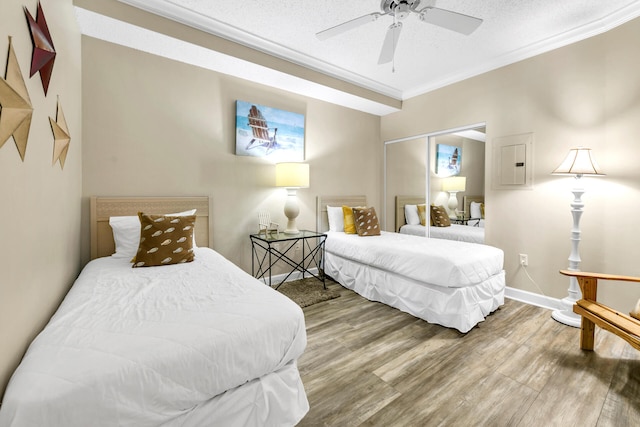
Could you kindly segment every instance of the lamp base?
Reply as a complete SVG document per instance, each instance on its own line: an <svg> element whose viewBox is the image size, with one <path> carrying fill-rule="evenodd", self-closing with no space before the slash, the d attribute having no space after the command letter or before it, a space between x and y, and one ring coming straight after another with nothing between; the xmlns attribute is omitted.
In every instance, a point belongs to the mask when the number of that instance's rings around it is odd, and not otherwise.
<svg viewBox="0 0 640 427"><path fill-rule="evenodd" d="M288 218L286 229L284 230L284 234L298 234L299 232L296 225L296 219L299 213L299 208L295 188L288 188L287 190L288 194L284 209L285 216Z"/></svg>
<svg viewBox="0 0 640 427"><path fill-rule="evenodd" d="M287 224L287 228L282 232L285 234L297 234L300 232L297 228L294 221L293 225Z"/></svg>
<svg viewBox="0 0 640 427"><path fill-rule="evenodd" d="M552 311L552 318L557 321L566 325L577 328L581 328L581 316L580 316L573 312L573 305L575 304L576 300L566 297L560 301L564 309L560 309Z"/></svg>
<svg viewBox="0 0 640 427"><path fill-rule="evenodd" d="M561 310L557 310L552 312L552 318L557 321L566 325L577 328L581 328L581 317L571 311Z"/></svg>

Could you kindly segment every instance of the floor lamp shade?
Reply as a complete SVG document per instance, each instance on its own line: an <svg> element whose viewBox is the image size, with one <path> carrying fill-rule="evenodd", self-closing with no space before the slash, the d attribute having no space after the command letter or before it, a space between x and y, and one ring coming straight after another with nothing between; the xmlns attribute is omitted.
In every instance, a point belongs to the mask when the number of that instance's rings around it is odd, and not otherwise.
<svg viewBox="0 0 640 427"><path fill-rule="evenodd" d="M457 192L464 192L466 189L466 177L457 176L443 179L443 185L442 189L449 193L449 198L448 205L451 218L456 216L456 210L458 206Z"/></svg>
<svg viewBox="0 0 640 427"><path fill-rule="evenodd" d="M603 175L600 170L591 153L591 149L582 147L578 147L570 150L568 154L560 166L554 170L552 174L557 175L575 175L576 177L580 177L584 175L590 175L601 176Z"/></svg>
<svg viewBox="0 0 640 427"><path fill-rule="evenodd" d="M568 270L575 271L579 271L579 265L581 261L578 249L581 234L579 226L579 222L584 208L584 204L581 199L584 193L584 189L580 186L580 178L585 175L598 176L604 175L600 170L592 155L590 148L579 147L570 150L568 154L560 166L551 173L557 175L572 175L576 178L574 187L572 191L574 195L574 199L571 205L571 210L573 218L573 226L571 232L571 239L572 247L569 259L569 266ZM577 327L581 327L581 318L573 312L573 306L581 297L581 292L575 277L571 277L568 292L568 296L561 300L562 308L552 312L552 317L557 321L570 326Z"/></svg>
<svg viewBox="0 0 640 427"><path fill-rule="evenodd" d="M284 213L288 220L286 229L284 231L285 234L297 234L299 231L296 226L295 221L299 213L299 209L296 192L298 188L309 188L309 165L304 163L276 163L276 186L287 188L288 197L284 207Z"/></svg>

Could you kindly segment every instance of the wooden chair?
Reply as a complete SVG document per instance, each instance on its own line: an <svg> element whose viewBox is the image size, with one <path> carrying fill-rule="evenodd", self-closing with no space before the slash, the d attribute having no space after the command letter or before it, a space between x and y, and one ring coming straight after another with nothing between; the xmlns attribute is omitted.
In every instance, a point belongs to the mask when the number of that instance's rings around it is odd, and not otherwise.
<svg viewBox="0 0 640 427"><path fill-rule="evenodd" d="M573 307L573 311L582 317L581 325L580 346L582 350L593 350L594 342L595 325L612 333L624 339L635 348L640 350L640 321L638 317L638 306L632 314L634 317L621 313L597 301L597 290L598 280L608 280L640 282L640 277L634 277L576 271L561 270L559 273L576 278L582 292L582 299L578 300Z"/></svg>
<svg viewBox="0 0 640 427"><path fill-rule="evenodd" d="M279 230L279 224L275 223L271 221L270 213L266 211L258 211L258 220L259 230L258 234L264 234L265 238L270 234L274 233L278 234Z"/></svg>
<svg viewBox="0 0 640 427"><path fill-rule="evenodd" d="M246 147L247 150L258 146L266 147L267 151L267 154L274 150L278 145L276 137L278 129L269 127L267 121L259 109L255 105L250 108L248 116L248 123L252 130L253 137ZM268 132L271 130L273 131L273 136ZM257 140L257 144L254 144Z"/></svg>

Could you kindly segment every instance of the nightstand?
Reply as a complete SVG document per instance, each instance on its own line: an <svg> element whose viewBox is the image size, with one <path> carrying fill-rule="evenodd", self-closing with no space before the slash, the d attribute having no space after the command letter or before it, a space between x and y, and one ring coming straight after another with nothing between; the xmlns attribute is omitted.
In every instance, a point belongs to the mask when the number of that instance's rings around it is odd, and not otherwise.
<svg viewBox="0 0 640 427"><path fill-rule="evenodd" d="M276 285L275 290L295 272L301 272L304 279L306 274L314 277L322 282L326 290L326 285L323 265L326 234L301 229L298 234L286 234L282 232L262 234L250 234L250 238L252 246L252 275L258 279L268 280L268 285L272 287L272 267L279 262L289 265L291 269L281 282ZM301 248L301 261L295 260L297 248ZM316 267L318 274L313 273L310 269Z"/></svg>

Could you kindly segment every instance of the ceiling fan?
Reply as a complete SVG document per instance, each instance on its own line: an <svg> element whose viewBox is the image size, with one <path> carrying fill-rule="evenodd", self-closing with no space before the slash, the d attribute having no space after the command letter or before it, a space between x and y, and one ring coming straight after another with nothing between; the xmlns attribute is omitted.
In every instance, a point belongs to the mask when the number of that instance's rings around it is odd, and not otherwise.
<svg viewBox="0 0 640 427"><path fill-rule="evenodd" d="M396 47L402 27L402 21L413 13L417 14L420 21L438 26L467 35L475 31L483 21L482 19L435 7L435 0L426 1L416 0L381 0L381 12L374 12L345 22L317 33L316 37L322 41L353 29L387 15L393 16L394 21L389 27L381 51L378 64L384 64L393 61Z"/></svg>

